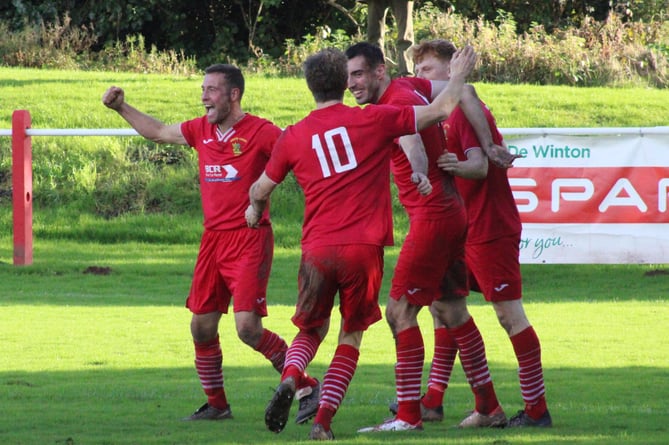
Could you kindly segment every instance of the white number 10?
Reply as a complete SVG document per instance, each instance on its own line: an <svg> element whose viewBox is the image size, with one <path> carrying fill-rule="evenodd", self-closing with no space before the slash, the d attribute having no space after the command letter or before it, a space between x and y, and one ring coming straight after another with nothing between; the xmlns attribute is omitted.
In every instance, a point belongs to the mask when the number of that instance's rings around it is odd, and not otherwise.
<svg viewBox="0 0 669 445"><path fill-rule="evenodd" d="M335 173L339 173L357 168L357 161L347 132L345 127L339 127L330 130L324 133L325 144L327 147L327 151ZM316 152L321 168L324 177L328 177L332 175L328 163L327 157L318 133L312 136L312 147ZM346 158L344 163L340 157L336 149L335 138L340 139L345 151Z"/></svg>

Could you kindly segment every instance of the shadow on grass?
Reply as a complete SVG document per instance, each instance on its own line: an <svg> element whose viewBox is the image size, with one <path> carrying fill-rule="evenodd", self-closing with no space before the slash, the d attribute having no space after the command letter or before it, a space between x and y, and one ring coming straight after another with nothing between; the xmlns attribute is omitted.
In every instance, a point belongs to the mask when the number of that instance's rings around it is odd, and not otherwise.
<svg viewBox="0 0 669 445"><path fill-rule="evenodd" d="M99 369L70 372L47 371L30 373L15 371L0 373L0 398L2 402L0 433L3 443L28 444L261 444L295 442L306 439L311 426L289 423L280 436L270 432L264 426L264 410L280 378L268 368L228 366L224 368L227 394L233 410L234 420L219 422L182 422L181 418L188 415L205 401L193 368L158 368L123 370L105 369L101 364ZM378 423L388 416L387 404L394 399L394 384L391 366L361 364L333 424L337 442L375 444L399 441L403 443L506 444L530 443L535 444L573 443L578 444L641 444L666 443L669 388L661 383L666 376L666 369L656 367L546 370L550 409L555 423L552 429L458 430L455 426L472 406L471 392L460 374L455 374L445 400L446 417L443 423L426 424L423 432L358 435L357 428ZM521 407L514 369L492 365L498 371L497 388L498 395L509 416ZM310 368L311 373L320 378L325 370L323 364ZM297 412L293 405L291 417Z"/></svg>
<svg viewBox="0 0 669 445"><path fill-rule="evenodd" d="M118 246L113 250L104 246L95 246L83 251L67 251L59 261L56 252L49 252L49 259L36 259L35 264L28 266L14 266L8 262L0 263L0 280L3 284L4 297L0 304L61 304L84 305L182 305L189 290L198 246L153 245L131 244ZM523 265L525 301L537 303L565 302L648 301L666 300L669 290L669 268L665 265ZM268 293L269 304L294 305L296 292L296 278L300 255L298 249L276 249ZM386 254L386 267L380 300L385 301L396 260L396 250ZM469 304L486 304L480 294L472 292Z"/></svg>

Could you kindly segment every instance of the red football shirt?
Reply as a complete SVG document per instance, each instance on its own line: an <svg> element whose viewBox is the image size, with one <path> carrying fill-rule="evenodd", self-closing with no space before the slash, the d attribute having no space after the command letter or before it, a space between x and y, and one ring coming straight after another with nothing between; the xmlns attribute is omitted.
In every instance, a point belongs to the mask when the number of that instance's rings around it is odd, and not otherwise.
<svg viewBox="0 0 669 445"><path fill-rule="evenodd" d="M416 133L416 122L413 107L368 106L364 108L336 104L325 108L315 110L297 124L288 127L278 140L266 169L267 177L279 184L291 169L304 192L305 206L302 240L303 247L352 244L392 245L392 220L389 183L389 166L391 141L400 135Z"/></svg>
<svg viewBox="0 0 669 445"><path fill-rule="evenodd" d="M181 131L188 144L198 151L201 195L204 218L204 227L211 230L227 230L246 226L245 213L249 202L248 193L250 187L262 173L271 153L273 146L282 130L267 120L247 114L223 134L216 124L210 124L205 116L181 123ZM267 209L260 224L269 224L269 210Z"/></svg>
<svg viewBox="0 0 669 445"><path fill-rule="evenodd" d="M465 203L469 221L467 243L481 243L493 240L504 236L521 233L521 222L508 180L506 170L500 168L489 162L487 178L480 180L474 180L455 177L456 185ZM448 151L457 154L459 160L466 160L466 153L468 149L481 146L473 128L466 118L463 111L458 106L444 123ZM482 102L482 107L491 129L494 143L502 145L502 134L497 129L495 120L488 108Z"/></svg>
<svg viewBox="0 0 669 445"><path fill-rule="evenodd" d="M428 160L428 170L427 175L433 187L433 192L426 196L420 195L415 184L411 182L412 169L408 159L399 145L394 144L391 168L394 180L398 188L399 199L411 217L418 216L442 217L449 214L450 209L456 208L462 205L461 200L456 191L452 176L446 174L437 167L437 159L447 147L443 132L439 124L435 124L422 130L420 134ZM432 85L430 81L418 78L403 77L393 80L379 100L378 104L407 105L425 105L429 103L432 92Z"/></svg>

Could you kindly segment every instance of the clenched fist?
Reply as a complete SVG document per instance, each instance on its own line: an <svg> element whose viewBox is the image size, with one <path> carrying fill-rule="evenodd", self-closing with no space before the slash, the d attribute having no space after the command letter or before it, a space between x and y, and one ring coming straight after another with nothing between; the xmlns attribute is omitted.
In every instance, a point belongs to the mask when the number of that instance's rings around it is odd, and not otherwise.
<svg viewBox="0 0 669 445"><path fill-rule="evenodd" d="M118 111L124 102L124 90L118 87L112 86L105 92L102 98L102 101L104 105L111 109Z"/></svg>

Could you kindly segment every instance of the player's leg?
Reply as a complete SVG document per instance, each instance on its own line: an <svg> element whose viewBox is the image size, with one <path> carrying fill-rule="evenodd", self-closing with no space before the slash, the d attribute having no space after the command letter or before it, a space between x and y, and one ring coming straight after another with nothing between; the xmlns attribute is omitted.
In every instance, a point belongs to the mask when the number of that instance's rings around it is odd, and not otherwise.
<svg viewBox="0 0 669 445"><path fill-rule="evenodd" d="M546 404L540 342L536 333L527 318L522 303L522 280L519 261L519 234L479 245L467 246L467 262L475 275L486 300L492 302L499 321L509 336L519 365L519 380L525 407L509 420L509 426L552 426L552 420Z"/></svg>
<svg viewBox="0 0 669 445"><path fill-rule="evenodd" d="M218 334L218 324L222 313L216 312L206 314L193 314L191 322L191 330L193 338L195 353L195 367L202 387L207 397L207 402L190 416L183 420L220 420L233 418L224 388L224 378L222 368L222 351Z"/></svg>
<svg viewBox="0 0 669 445"><path fill-rule="evenodd" d="M434 302L432 306L442 322L446 325L450 336L454 339L458 346L462 366L475 398L475 410L458 425L462 428L473 427L503 427L506 423L506 416L498 401L488 366L483 339L473 318L468 311L465 297L459 298L445 298Z"/></svg>
<svg viewBox="0 0 669 445"><path fill-rule="evenodd" d="M360 353L359 352L363 331L343 332L344 319L341 326L339 342L323 379L321 398L318 410L313 422L312 431L309 437L313 437L318 431L333 436L331 425L333 419L341 404L356 371Z"/></svg>
<svg viewBox="0 0 669 445"><path fill-rule="evenodd" d="M422 377L422 369L424 364L425 354L424 343L421 331L418 325L417 316L422 306L411 303L403 294L400 298L393 297L389 298L386 311L386 318L391 328L395 340L396 352L395 378L396 384L397 411L395 418L375 427L362 431L385 431L392 427L394 431L403 430L422 429L422 422L420 406L420 401Z"/></svg>
<svg viewBox="0 0 669 445"><path fill-rule="evenodd" d="M378 302L379 291L381 286L383 271L383 250L382 246L362 245L334 246L336 251L334 266L336 273L335 278L339 288L341 324L337 348L324 377L319 408L314 420L311 437L320 432L332 434L331 423L345 396L348 387L357 368L360 345L364 330L382 318Z"/></svg>
<svg viewBox="0 0 669 445"><path fill-rule="evenodd" d="M359 430L363 432L422 429L423 416L420 400L422 375L425 353L423 337L417 321L417 315L422 308L431 304L440 294L439 286L452 259L453 246L462 246L465 229L464 209L455 209L455 216L460 216L460 222L455 226L460 228L460 236L452 226L454 221L458 222L458 218L412 218L409 232L402 246L395 269L386 311L386 318L395 339L396 351L396 364L395 369L397 402L390 407L395 417L379 425Z"/></svg>
<svg viewBox="0 0 669 445"><path fill-rule="evenodd" d="M264 356L280 374L283 370L288 346L284 339L276 333L263 327L262 318L268 315L267 306L267 288L273 257L273 234L271 226L262 226L255 230L242 229L230 232L226 241L227 256L219 259L219 268L234 296L234 306L236 327L238 336L243 342ZM297 398L300 402L301 409L298 413L297 422L302 423L315 414L317 405L319 382L303 372L301 378L297 383Z"/></svg>
<svg viewBox="0 0 669 445"><path fill-rule="evenodd" d="M207 402L190 416L183 420L219 420L233 418L224 388L224 380L222 366L222 351L218 331L218 326L222 313L226 312L230 299L230 295L224 285L215 265L216 247L219 241L217 233L206 231L203 235L189 295L186 304L192 313L190 328L194 345L195 355L195 367L202 387L207 397Z"/></svg>
<svg viewBox="0 0 669 445"><path fill-rule="evenodd" d="M430 420L439 421L443 419L443 398L448 385L458 351L458 345L442 320L437 308L432 304L430 308L434 326L434 352L429 374L427 391L421 400L421 409L423 413L423 420ZM444 298L450 299L463 299L469 294L468 272L465 264L463 243L461 241L459 250L454 252L454 257L452 262L441 282L441 292ZM453 321L458 324L463 323L467 319L457 320ZM460 314L461 318L467 314Z"/></svg>
<svg viewBox="0 0 669 445"><path fill-rule="evenodd" d="M273 257L273 233L270 226L263 226L255 230L242 229L234 231L226 231L225 247L218 250L218 270L234 297L234 312L237 335L241 341L263 355L279 373L283 370L287 345L283 338L277 334L263 327L262 318L268 315L267 306L267 288Z"/></svg>
<svg viewBox="0 0 669 445"><path fill-rule="evenodd" d="M280 383L265 411L265 422L268 429L278 433L284 429L289 415L291 405L299 388L304 385L306 368L315 355L322 340L328 332L330 316L337 290L337 285L332 267L337 261L332 248L318 248L303 252L298 277L298 299L295 313L292 320L299 331L288 349ZM321 387L316 380L317 392L310 392L317 401L321 394ZM313 416L318 408L317 404L313 402L313 409L304 421ZM301 415L298 409L298 420Z"/></svg>
<svg viewBox="0 0 669 445"><path fill-rule="evenodd" d="M439 421L443 420L443 399L447 388L449 384L452 371L458 352L458 348L457 343L449 333L446 327L433 312L432 308L429 309L433 316L434 332L434 350L427 383L427 390L421 399L421 407L422 417L424 421Z"/></svg>
<svg viewBox="0 0 669 445"><path fill-rule="evenodd" d="M518 363L518 373L522 398L526 407L510 419L509 426L552 426L552 420L548 411L545 396L545 387L541 357L541 346L538 336L526 317L521 300L493 302L493 306L500 322L509 335Z"/></svg>

